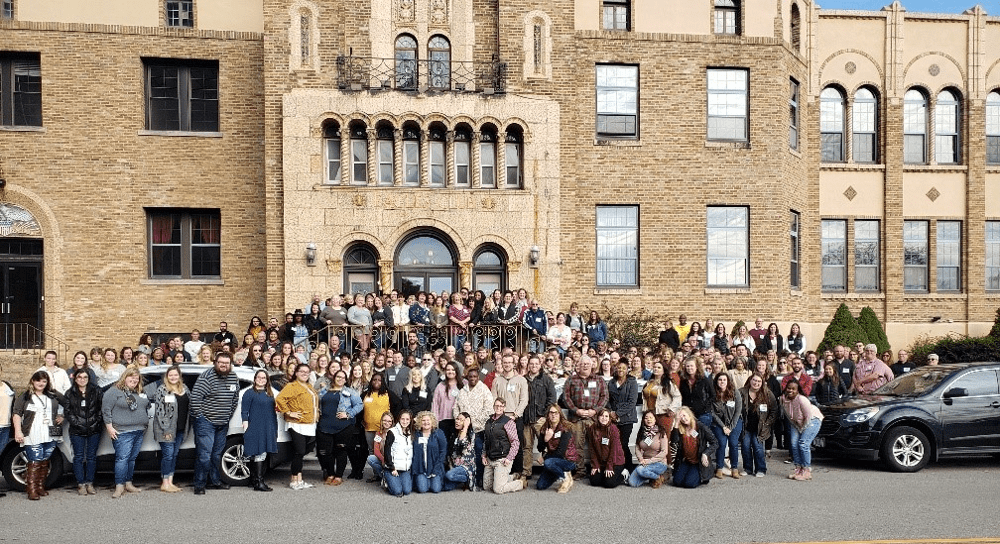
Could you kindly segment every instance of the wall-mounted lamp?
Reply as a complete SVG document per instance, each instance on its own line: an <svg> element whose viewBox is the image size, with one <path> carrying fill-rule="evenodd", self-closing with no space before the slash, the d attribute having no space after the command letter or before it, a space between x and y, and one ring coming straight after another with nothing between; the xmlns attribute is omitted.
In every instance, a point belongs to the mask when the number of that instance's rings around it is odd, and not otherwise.
<svg viewBox="0 0 1000 544"><path fill-rule="evenodd" d="M305 257L307 266L316 266L316 261L317 247L315 243L309 242L306 247Z"/></svg>
<svg viewBox="0 0 1000 544"><path fill-rule="evenodd" d="M539 261L540 257L540 248L537 246L531 246L529 253L529 260L531 265L537 265Z"/></svg>

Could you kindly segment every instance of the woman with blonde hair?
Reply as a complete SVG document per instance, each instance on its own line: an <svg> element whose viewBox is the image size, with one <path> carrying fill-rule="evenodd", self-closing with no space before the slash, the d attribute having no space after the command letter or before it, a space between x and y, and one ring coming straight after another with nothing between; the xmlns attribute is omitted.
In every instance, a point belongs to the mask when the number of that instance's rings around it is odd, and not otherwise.
<svg viewBox="0 0 1000 544"><path fill-rule="evenodd" d="M423 373L416 371L409 372L409 380L402 393L401 398L402 408L415 413L431 410L433 398L433 392L428 391Z"/></svg>
<svg viewBox="0 0 1000 544"><path fill-rule="evenodd" d="M142 379L138 368L132 367L124 370L114 387L109 388L105 393L102 402L102 413L109 438L113 441L115 453L115 489L112 498L120 498L125 492L140 493L139 489L132 484L136 458L139 454L144 435L149 423L148 410L151 403L142 388Z"/></svg>
<svg viewBox="0 0 1000 544"><path fill-rule="evenodd" d="M211 346L209 344L205 344L198 350L197 364L205 366L209 366L213 364L213 354Z"/></svg>
<svg viewBox="0 0 1000 544"><path fill-rule="evenodd" d="M678 411L675 428L671 431L669 456L673 459L673 483L675 487L694 488L710 480L713 470L709 460L709 454L714 453L718 447L718 442L711 430L696 417L689 407L684 406Z"/></svg>
<svg viewBox="0 0 1000 544"><path fill-rule="evenodd" d="M146 386L146 393L150 401L155 407L153 422L154 439L160 444L162 454L161 461L161 491L169 493L180 492L180 488L173 484L173 479L178 451L185 435L189 412L189 390L183 382L180 367L172 366L165 372L162 381Z"/></svg>
<svg viewBox="0 0 1000 544"><path fill-rule="evenodd" d="M418 412L414 420L414 431L413 458L411 470L413 476L416 493L425 493L429 491L436 493L442 492L445 474L445 461L448 456L448 441L444 433L439 427L438 420L432 412L428 411Z"/></svg>

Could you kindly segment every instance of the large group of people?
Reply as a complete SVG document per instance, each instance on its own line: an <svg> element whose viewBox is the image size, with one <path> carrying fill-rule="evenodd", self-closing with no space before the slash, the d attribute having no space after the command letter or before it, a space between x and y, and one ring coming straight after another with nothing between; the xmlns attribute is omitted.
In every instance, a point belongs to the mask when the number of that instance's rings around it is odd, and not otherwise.
<svg viewBox="0 0 1000 544"><path fill-rule="evenodd" d="M80 495L93 495L98 442L105 432L115 447L114 498L141 491L131 483L137 456L148 426L161 449L161 492L180 492L173 480L178 450L186 435L194 432L196 451L194 494L228 487L219 476L219 461L238 402L252 489L271 492L264 479L269 457L277 453L278 415L284 420L290 443L290 488L300 490L362 478L366 465L372 468L372 481L394 496L461 489L506 493L524 490L537 473L536 489L567 493L577 479L602 488L673 485L689 489L717 479L765 476L772 447L789 449L792 480L812 479L810 446L824 417L816 405L836 403L850 395L868 393L913 367L903 349L894 364L891 351L878 355L875 345L838 346L825 354L811 351L797 323L783 337L776 324L741 325L730 335L722 322L688 323L684 314L665 323L656 345L623 346L595 310L584 317L574 303L566 313L547 312L524 291L487 294L465 290L455 293L345 297L313 298L307 310L288 313L283 324L253 316L241 343L224 322L208 343L194 330L187 341L177 335L158 346L145 334L137 346L76 352L67 369L60 368L56 352L47 352L23 393L1 382L0 445L11 435L27 454L26 484L29 500L44 497L49 463L66 421L73 452L73 471ZM323 479L311 483L303 474L303 458L315 449ZM256 367L252 386L241 394L232 366ZM178 363L206 365L191 389L184 385ZM141 366L169 365L158 381L144 385ZM507 327L496 333L475 327L484 325Z"/></svg>

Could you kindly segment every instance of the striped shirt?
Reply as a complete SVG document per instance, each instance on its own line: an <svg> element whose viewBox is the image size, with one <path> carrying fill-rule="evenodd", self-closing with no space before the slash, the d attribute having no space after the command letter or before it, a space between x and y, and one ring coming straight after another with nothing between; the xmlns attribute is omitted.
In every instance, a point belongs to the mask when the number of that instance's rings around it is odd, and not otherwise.
<svg viewBox="0 0 1000 544"><path fill-rule="evenodd" d="M191 390L190 403L191 418L203 416L214 425L228 425L237 405L239 390L239 381L236 375L231 372L226 375L219 375L213 367L200 375Z"/></svg>

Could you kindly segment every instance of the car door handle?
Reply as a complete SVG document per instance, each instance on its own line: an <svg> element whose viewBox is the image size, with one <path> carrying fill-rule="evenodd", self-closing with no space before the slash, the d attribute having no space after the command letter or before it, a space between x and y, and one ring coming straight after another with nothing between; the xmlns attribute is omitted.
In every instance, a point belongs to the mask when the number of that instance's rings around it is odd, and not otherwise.
<svg viewBox="0 0 1000 544"><path fill-rule="evenodd" d="M994 408L1000 408L1000 401L996 401L992 403L991 404L990 406Z"/></svg>

